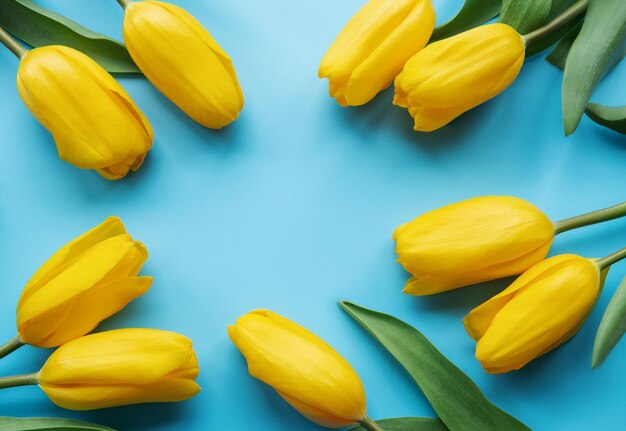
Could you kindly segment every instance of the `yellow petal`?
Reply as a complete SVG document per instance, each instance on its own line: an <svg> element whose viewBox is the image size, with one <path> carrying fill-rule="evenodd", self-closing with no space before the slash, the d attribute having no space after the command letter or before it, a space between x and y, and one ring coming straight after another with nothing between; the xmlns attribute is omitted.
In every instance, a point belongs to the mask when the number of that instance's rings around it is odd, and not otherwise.
<svg viewBox="0 0 626 431"><path fill-rule="evenodd" d="M404 64L410 57L425 46L433 31L435 20L434 9L430 0L370 0L348 23L340 33L323 58L318 73L320 77L329 79L330 93L342 105L358 106L367 102L383 89L389 86Z"/></svg>
<svg viewBox="0 0 626 431"><path fill-rule="evenodd" d="M108 217L104 222L70 242L57 251L30 279L23 291L18 304L18 308L35 292L57 275L67 263L75 259L91 247L109 238L126 233L124 226L118 217Z"/></svg>
<svg viewBox="0 0 626 431"><path fill-rule="evenodd" d="M103 320L122 310L129 302L147 292L152 283L152 277L130 277L102 284L88 290L63 306L50 309L42 314L35 317L24 324L20 332L20 337L29 344L44 348L58 346L89 333Z"/></svg>
<svg viewBox="0 0 626 431"><path fill-rule="evenodd" d="M23 327L27 326L30 320L47 312L57 307L72 307L70 302L92 289L97 288L101 285L130 276L134 276L145 260L143 252L128 234L122 234L105 240L89 249L46 284L42 288L31 294L28 300L24 301L18 309L18 327L21 332Z"/></svg>
<svg viewBox="0 0 626 431"><path fill-rule="evenodd" d="M63 408L71 410L89 410L142 403L165 402L177 402L186 400L196 395L202 388L193 380L167 377L161 380L143 385L91 385L59 386L43 384L39 386L55 404Z"/></svg>
<svg viewBox="0 0 626 431"><path fill-rule="evenodd" d="M229 336L248 361L250 374L273 387L296 408L303 407L302 413L316 422L325 425L332 418L340 418L332 423L343 425L357 423L365 413L365 396L362 384L353 369L340 355L321 339L298 325L272 312L259 310L239 318L235 326L229 327ZM315 415L320 410L322 415Z"/></svg>
<svg viewBox="0 0 626 431"><path fill-rule="evenodd" d="M74 340L62 346L51 355L40 372L40 383L42 387L86 385L141 385L158 382L165 376L181 368L189 368L190 358L195 358L190 340L182 335L166 331L146 329L121 329L88 335Z"/></svg>
<svg viewBox="0 0 626 431"><path fill-rule="evenodd" d="M237 118L243 106L243 95L231 60L206 29L191 15L181 8L168 3L155 1L132 2L126 9L123 30L124 38L129 52L138 66L150 81L167 97L189 116L197 122L209 128L222 128Z"/></svg>
<svg viewBox="0 0 626 431"><path fill-rule="evenodd" d="M152 145L153 132L146 118L115 79L89 57L71 48L62 46L48 46L31 50L21 60L17 78L18 92L33 115L53 134L60 158L80 168L101 170L127 161L129 168L137 158L143 158Z"/></svg>
<svg viewBox="0 0 626 431"><path fill-rule="evenodd" d="M477 343L476 356L487 372L499 373L521 368L531 360L556 347L571 337L578 329L595 303L600 292L600 273L594 261L574 255L563 255L551 258L538 264L505 293L514 295L491 317L488 310L485 319L491 318L491 322Z"/></svg>
<svg viewBox="0 0 626 431"><path fill-rule="evenodd" d="M554 236L554 225L542 212L528 202L514 197L500 196L486 196L471 199L450 205L425 213L395 232L397 259L414 277L407 286L407 292L414 294L425 294L439 292L486 280L518 274L544 258L548 251Z"/></svg>
<svg viewBox="0 0 626 431"><path fill-rule="evenodd" d="M525 50L524 39L509 25L497 23L481 26L446 39L430 44L407 61L402 72L395 80L396 94L394 99L396 104L408 108L415 121L415 130L432 131L448 123L464 112L496 96L510 85L516 78L524 62Z"/></svg>

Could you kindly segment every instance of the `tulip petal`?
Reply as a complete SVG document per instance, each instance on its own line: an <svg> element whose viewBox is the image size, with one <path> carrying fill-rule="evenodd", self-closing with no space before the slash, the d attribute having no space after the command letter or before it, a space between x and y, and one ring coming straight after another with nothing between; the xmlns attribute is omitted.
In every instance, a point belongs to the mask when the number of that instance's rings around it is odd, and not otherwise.
<svg viewBox="0 0 626 431"><path fill-rule="evenodd" d="M123 234L105 240L85 252L73 264L68 266L54 278L48 281L45 286L30 295L27 301L23 302L18 310L18 327L22 326L31 319L71 300L100 284L135 275L145 260L145 254L141 248L137 248L136 244L128 234Z"/></svg>
<svg viewBox="0 0 626 431"><path fill-rule="evenodd" d="M329 413L313 406L304 403L284 393L278 392L281 397L308 419L324 427L331 428L342 428L358 424L357 421L351 420L347 420Z"/></svg>
<svg viewBox="0 0 626 431"><path fill-rule="evenodd" d="M357 13L342 30L321 61L318 74L322 78L329 78L330 94L343 106L357 106L368 102L379 92L391 84L395 76L401 71L404 64L411 56L425 46L432 33L435 22L434 9L430 0L370 0Z"/></svg>
<svg viewBox="0 0 626 431"><path fill-rule="evenodd" d="M243 106L243 95L231 60L206 29L190 14L180 7L165 2L143 1L130 4L125 13L124 26L124 38L129 52L146 77L165 95L190 117L202 125L212 128L222 128L237 118Z"/></svg>
<svg viewBox="0 0 626 431"><path fill-rule="evenodd" d="M64 266L75 259L95 245L109 238L126 233L125 227L118 217L108 217L104 222L73 240L57 251L31 278L24 289L18 303L18 308L34 293L63 270Z"/></svg>
<svg viewBox="0 0 626 431"><path fill-rule="evenodd" d="M465 317L463 322L468 333L471 337L477 341L482 337L496 315L502 308L508 302L522 289L542 274L546 269L545 261L530 268L504 290L493 297L484 303L475 308ZM571 255L560 255L552 258L548 263L553 271L558 269L560 265L566 265L571 259Z"/></svg>
<svg viewBox="0 0 626 431"><path fill-rule="evenodd" d="M593 261L574 255L564 255L551 258L538 264L538 269L534 267L532 277L524 277L525 285L518 289L514 296L493 316L491 323L477 343L476 356L487 372L500 373L520 368L535 358L556 347L571 337L578 329L595 303L600 292L600 272Z"/></svg>
<svg viewBox="0 0 626 431"><path fill-rule="evenodd" d="M312 414L316 408L326 413L320 421L333 417L340 417L347 421L358 422L365 413L365 396L362 383L350 365L331 347L318 337L298 325L269 311L257 310L238 319L236 325L229 327L229 337L247 359L250 374L274 388L283 396L307 406L306 414Z"/></svg>
<svg viewBox="0 0 626 431"><path fill-rule="evenodd" d="M398 261L413 277L406 285L405 292L417 295L436 293L467 285L521 273L545 257L552 243L554 235L554 225L544 214L531 204L515 197L497 196L483 196L450 205L425 213L395 232Z"/></svg>
<svg viewBox="0 0 626 431"><path fill-rule="evenodd" d="M142 385L65 385L61 386L45 384L39 386L55 404L63 408L71 410L89 410L142 403L163 402L177 402L186 400L196 395L202 388L194 381L189 379L166 377L155 382Z"/></svg>
<svg viewBox="0 0 626 431"><path fill-rule="evenodd" d="M89 290L72 300L72 304L55 308L30 320L26 326L28 332L35 334L50 334L45 337L40 337L37 343L30 342L31 345L44 348L58 346L91 332L101 321L120 311L131 301L147 292L152 284L152 277L131 277L106 283ZM20 334L27 340L32 337ZM57 315L62 312L62 316Z"/></svg>
<svg viewBox="0 0 626 431"><path fill-rule="evenodd" d="M93 334L73 340L57 349L49 358L39 374L42 387L62 386L99 385L114 386L118 383L122 385L144 385L158 382L164 377L180 368L189 369L190 360L195 357L189 339L179 334L166 331L143 329L122 329Z"/></svg>
<svg viewBox="0 0 626 431"><path fill-rule="evenodd" d="M494 97L506 89L516 78L523 64L525 56L525 41L512 27L499 23L477 27L457 35L430 44L407 61L402 71L395 80L396 91L393 103L408 108L415 120L414 130L425 131L432 131L444 126L464 112Z"/></svg>
<svg viewBox="0 0 626 431"><path fill-rule="evenodd" d="M117 81L89 57L74 49L62 46L47 46L29 51L21 60L17 80L18 90L26 105L33 114L53 135L60 157L78 167L86 169L100 169L115 165L129 158L133 160L150 149L153 138L152 130L147 120Z"/></svg>

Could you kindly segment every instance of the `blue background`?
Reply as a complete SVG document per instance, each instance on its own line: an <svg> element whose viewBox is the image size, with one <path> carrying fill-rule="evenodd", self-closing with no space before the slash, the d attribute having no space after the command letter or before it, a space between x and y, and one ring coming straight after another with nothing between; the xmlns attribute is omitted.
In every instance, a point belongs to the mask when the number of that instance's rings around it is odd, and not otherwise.
<svg viewBox="0 0 626 431"><path fill-rule="evenodd" d="M370 415L375 418L434 414L420 391L384 351L337 307L337 301L346 299L396 315L420 329L446 355L476 381L490 399L537 430L625 429L626 411L624 404L626 341L619 344L602 368L591 370L590 357L594 335L606 304L626 271L626 264L615 265L593 315L573 341L517 372L496 376L485 374L473 356L474 343L465 333L460 321L466 312L506 285L498 282L425 298L410 297L400 293L407 275L396 262L391 234L395 226L436 207L478 195L499 194L515 195L532 201L555 220L625 201L626 139L585 119L572 138L562 136L560 100L561 73L539 57L528 60L516 82L504 94L467 114L444 129L430 134L414 133L408 112L391 105L392 91L385 91L366 107L343 109L327 96L327 82L316 78L318 62L338 32L364 1L229 0L220 2L175 0L202 21L233 59L246 97L245 108L239 120L223 131L209 131L190 121L142 77L119 78L151 121L157 138L140 172L118 182L109 182L90 171L82 171L59 160L51 137L24 108L15 89L16 60L7 50L0 50L0 262L0 340L15 336L15 304L28 277L61 245L111 215L120 216L131 233L146 244L151 255L142 272L155 278L152 290L99 328L153 327L178 331L193 339L200 359L202 392L195 399L180 404L136 406L81 413L66 412L56 407L34 386L0 391L0 415L77 417L125 430L316 430L267 387L249 376L243 359L227 338L225 327L245 312L262 307L284 314L320 335L343 354L361 375L367 391ZM561 235L551 253L572 252L598 258L626 244L626 219ZM40 0L42 4L113 37L121 38L122 11L113 0ZM26 347L0 362L0 376L33 371L39 368L50 352ZM603 103L625 104L626 67L620 66L604 80L592 98ZM435 1L440 23L451 17L462 2Z"/></svg>

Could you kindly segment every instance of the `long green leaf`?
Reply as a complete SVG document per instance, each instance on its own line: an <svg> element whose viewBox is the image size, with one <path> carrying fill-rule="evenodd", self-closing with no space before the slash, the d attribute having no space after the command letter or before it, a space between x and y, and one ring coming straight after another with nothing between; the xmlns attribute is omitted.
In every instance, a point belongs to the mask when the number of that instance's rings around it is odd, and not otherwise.
<svg viewBox="0 0 626 431"><path fill-rule="evenodd" d="M622 134L626 134L626 106L612 107L590 103L586 110L586 114L595 122Z"/></svg>
<svg viewBox="0 0 626 431"><path fill-rule="evenodd" d="M45 430L50 431L115 431L114 429L103 426L80 421L58 418L26 418L4 417L0 417L0 431L41 431Z"/></svg>
<svg viewBox="0 0 626 431"><path fill-rule="evenodd" d="M88 55L110 72L119 73L136 73L140 72L124 46L120 43L104 35L92 31L69 19L44 8L29 0L0 0L0 26L28 44L35 47L58 44L72 47Z"/></svg>
<svg viewBox="0 0 626 431"><path fill-rule="evenodd" d="M525 425L497 407L488 400L473 381L443 355L416 329L392 316L370 310L348 302L341 302L343 309L378 340L400 363L404 367L419 386L439 417L451 431L501 431L530 430Z"/></svg>
<svg viewBox="0 0 626 431"><path fill-rule="evenodd" d="M550 12L552 7L552 0L504 0L499 20L501 22L509 25L516 29L521 34L525 34L540 27L544 23Z"/></svg>
<svg viewBox="0 0 626 431"><path fill-rule="evenodd" d="M626 39L626 0L590 0L588 10L580 33L574 42L568 55L564 71L562 94L562 105L564 126L566 135L573 133L577 127L586 108L589 99L598 82L615 61L615 58L623 55L624 43Z"/></svg>
<svg viewBox="0 0 626 431"><path fill-rule="evenodd" d="M434 418L405 417L403 418L397 418L380 420L376 421L385 431L448 431L448 429L441 420ZM365 429L360 426L355 427L348 431L365 431Z"/></svg>
<svg viewBox="0 0 626 431"><path fill-rule="evenodd" d="M612 298L604 314L597 332L594 344L592 359L592 367L599 366L605 359L626 331L626 277L621 283Z"/></svg>
<svg viewBox="0 0 626 431"><path fill-rule="evenodd" d="M565 66L568 55L572 45L577 37L579 33L582 26L582 22L578 22L576 26L566 35L564 36L546 58L547 61L553 65L561 70L563 70Z"/></svg>
<svg viewBox="0 0 626 431"><path fill-rule="evenodd" d="M457 34L483 24L497 16L501 10L502 0L465 0L461 9L455 17L446 23L440 26L435 29L431 38L431 42L443 39Z"/></svg>
<svg viewBox="0 0 626 431"><path fill-rule="evenodd" d="M576 35L580 31L580 27L582 23L583 16L574 19L555 31L545 33L545 34L532 40L527 42L526 51L526 56L529 57L539 53L549 48L569 35L574 31ZM552 0L552 5L548 16L545 20L544 26L545 25L560 15L569 8L575 4L578 0Z"/></svg>

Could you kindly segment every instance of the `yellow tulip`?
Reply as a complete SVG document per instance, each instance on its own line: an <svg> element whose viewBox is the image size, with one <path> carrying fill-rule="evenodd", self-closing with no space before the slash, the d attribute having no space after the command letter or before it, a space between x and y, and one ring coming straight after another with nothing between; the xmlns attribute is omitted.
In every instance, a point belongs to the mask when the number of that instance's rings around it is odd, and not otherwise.
<svg viewBox="0 0 626 431"><path fill-rule="evenodd" d="M319 78L329 78L330 95L342 106L355 106L367 103L379 92L390 85L408 59L426 45L432 34L435 22L435 13L431 0L369 0L348 23L338 36L322 59L319 69Z"/></svg>
<svg viewBox="0 0 626 431"><path fill-rule="evenodd" d="M396 229L392 237L397 241L396 248L399 263L414 276L406 283L404 292L413 295L426 295L445 291L480 282L518 274L545 258L553 241L555 230L554 224L535 206L519 198L503 196L486 196L474 198L437 209L424 214Z"/></svg>
<svg viewBox="0 0 626 431"><path fill-rule="evenodd" d="M521 368L532 360L557 347L571 338L583 324L598 298L606 271L601 272L595 261L574 255L559 255L538 263L525 272L505 290L473 310L465 317L464 322L467 331L471 337L477 340L476 357L487 372L498 374Z"/></svg>
<svg viewBox="0 0 626 431"><path fill-rule="evenodd" d="M195 380L199 374L198 362L190 340L183 336L172 332L148 329L121 329L94 334L79 338L63 345L50 356L39 373L38 384L48 397L58 406L73 410L87 410L141 403L182 401L192 397L201 390Z"/></svg>
<svg viewBox="0 0 626 431"><path fill-rule="evenodd" d="M366 418L366 400L363 386L358 376L349 363L324 341L307 330L287 319L270 311L257 310L240 317L234 325L229 326L228 331L230 338L247 360L250 374L258 379L271 386L293 407L310 420L320 425L330 428L339 428L354 425Z"/></svg>
<svg viewBox="0 0 626 431"><path fill-rule="evenodd" d="M156 1L131 2L126 8L123 26L123 36L129 52L135 62L147 78L167 97L192 119L208 128L222 128L236 119L243 107L243 95L231 59L215 41L207 30L190 14L181 8L168 3Z"/></svg>
<svg viewBox="0 0 626 431"><path fill-rule="evenodd" d="M20 342L40 347L55 347L82 336L94 329L100 322L122 309L132 300L146 292L152 283L152 277L137 277L138 272L148 256L145 246L127 234L121 221L115 217L109 217L106 221L67 244L55 253L33 276L24 288L17 307L17 317L18 337Z"/></svg>
<svg viewBox="0 0 626 431"><path fill-rule="evenodd" d="M124 177L130 170L135 171L140 167L153 142L153 131L148 121L126 92L111 75L85 54L66 46L47 46L30 50L22 57L17 74L17 86L19 94L27 107L42 125L53 135L60 158L82 169L93 169L106 179L118 179Z"/></svg>
<svg viewBox="0 0 626 431"><path fill-rule="evenodd" d="M516 78L523 64L525 55L525 41L511 26L498 23L482 26L431 44L416 54L406 62L404 68L395 80L395 89L394 104L408 109L410 114L414 119L414 130L419 131L431 131L441 128L463 113L496 96L508 87Z"/></svg>

